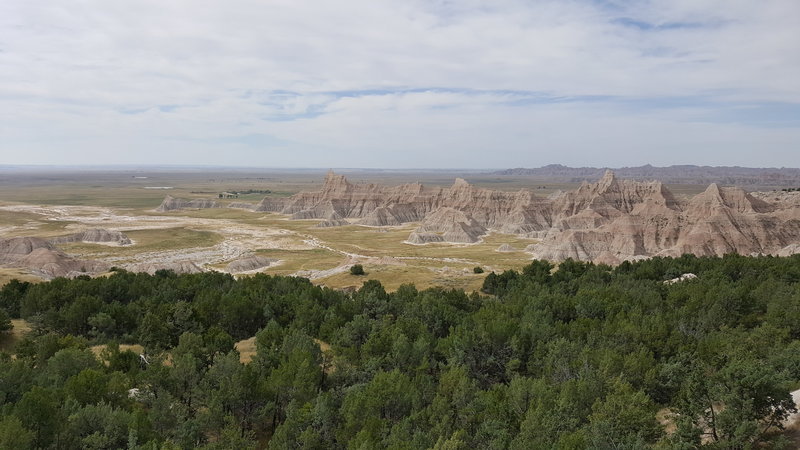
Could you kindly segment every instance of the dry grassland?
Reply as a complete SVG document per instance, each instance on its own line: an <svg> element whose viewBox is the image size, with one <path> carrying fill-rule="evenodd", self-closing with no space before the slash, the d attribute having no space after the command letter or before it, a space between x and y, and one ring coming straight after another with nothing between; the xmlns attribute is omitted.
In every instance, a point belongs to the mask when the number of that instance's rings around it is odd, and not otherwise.
<svg viewBox="0 0 800 450"><path fill-rule="evenodd" d="M12 331L5 333L0 333L0 352L5 352L13 354L18 343L27 333L31 331L31 326L27 321L20 319L11 319L12 327Z"/></svg>

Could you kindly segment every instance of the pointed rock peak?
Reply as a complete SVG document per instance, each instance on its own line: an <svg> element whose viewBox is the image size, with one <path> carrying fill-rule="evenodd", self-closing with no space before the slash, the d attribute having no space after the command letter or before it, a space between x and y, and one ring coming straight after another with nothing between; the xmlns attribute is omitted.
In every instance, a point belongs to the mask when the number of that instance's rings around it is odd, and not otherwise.
<svg viewBox="0 0 800 450"><path fill-rule="evenodd" d="M598 183L598 187L600 191L606 190L610 187L615 183L616 179L615 175L613 171L608 168L605 173Z"/></svg>
<svg viewBox="0 0 800 450"><path fill-rule="evenodd" d="M719 186L715 183L711 183L705 191L697 195L691 199L691 204L696 206L701 205L709 206L710 205L720 206L725 204L723 193Z"/></svg>
<svg viewBox="0 0 800 450"><path fill-rule="evenodd" d="M345 187L349 184L346 179L344 175L339 175L333 172L333 170L329 170L326 176L324 183L324 189L328 189L340 187Z"/></svg>
<svg viewBox="0 0 800 450"><path fill-rule="evenodd" d="M342 175L337 175L331 168L327 173L325 178L325 182L327 183L332 181L336 181L344 178L344 176Z"/></svg>
<svg viewBox="0 0 800 450"><path fill-rule="evenodd" d="M453 186L456 187L462 187L469 186L469 184L465 179L461 178L456 178Z"/></svg>
<svg viewBox="0 0 800 450"><path fill-rule="evenodd" d="M701 195L705 199L714 199L718 200L722 203L723 197L722 191L716 183L711 183L708 187Z"/></svg>

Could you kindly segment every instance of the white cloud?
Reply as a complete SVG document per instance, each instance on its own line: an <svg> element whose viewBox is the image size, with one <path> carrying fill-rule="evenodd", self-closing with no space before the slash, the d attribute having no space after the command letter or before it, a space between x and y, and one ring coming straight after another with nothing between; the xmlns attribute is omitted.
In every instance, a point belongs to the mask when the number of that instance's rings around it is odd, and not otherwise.
<svg viewBox="0 0 800 450"><path fill-rule="evenodd" d="M339 2L282 1L142 2L8 0L0 4L0 149L3 163L179 163L189 158L204 163L230 163L221 154L263 165L306 166L504 167L556 162L575 164L698 163L761 165L793 165L800 136L800 3L793 0L759 2L741 0L609 2L567 1L405 2L354 0ZM783 103L778 127L741 112L731 121L730 109L751 105L768 108L775 102ZM246 139L264 135L263 146Z"/></svg>

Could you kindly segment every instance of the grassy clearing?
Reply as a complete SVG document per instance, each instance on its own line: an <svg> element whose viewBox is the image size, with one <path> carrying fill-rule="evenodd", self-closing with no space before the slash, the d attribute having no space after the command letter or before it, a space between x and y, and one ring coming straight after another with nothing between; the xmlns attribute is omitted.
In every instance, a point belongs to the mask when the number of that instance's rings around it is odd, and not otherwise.
<svg viewBox="0 0 800 450"><path fill-rule="evenodd" d="M289 275L302 270L324 270L333 268L342 264L347 259L343 255L323 249L297 250L288 250L266 249L257 251L257 255L278 259L284 261L284 263L273 267L266 268L265 272L274 275Z"/></svg>
<svg viewBox="0 0 800 450"><path fill-rule="evenodd" d="M240 353L240 362L244 364L249 364L257 353L256 338L255 336L242 340L234 344L234 348ZM331 346L327 343L318 339L313 339L319 346L321 351L324 353L331 351Z"/></svg>
<svg viewBox="0 0 800 450"><path fill-rule="evenodd" d="M20 188L6 188L0 189L0 199L14 202L44 205L125 207L140 208L154 208L159 205L167 191L147 190L142 187L109 184L85 185L77 183L70 183L66 184L49 184L42 186L28 186Z"/></svg>
<svg viewBox="0 0 800 450"><path fill-rule="evenodd" d="M315 283L339 289L350 288L360 288L365 281L373 279L380 281L387 291L394 291L402 285L412 283L419 289L423 289L431 287L457 288L469 291L479 290L486 274L473 274L471 268L461 265L440 266L428 265L419 261L411 264L402 266L382 265L364 265L366 275L360 276L352 275L348 272L341 273L316 280Z"/></svg>
<svg viewBox="0 0 800 450"><path fill-rule="evenodd" d="M475 260L487 265L498 264L505 266L509 263L523 265L530 259L523 251L526 246L537 241L512 235L493 233L485 237L482 242L474 244L444 244L412 245L403 242L419 224L408 224L398 227L387 227L379 228L354 225L329 228L318 228L314 226L320 221L305 220L301 221L286 220L285 216L271 215L263 218L262 223L272 227L285 229L314 237L335 249L366 256L377 257L389 256L400 257L439 258L445 257ZM508 244L517 249L517 252L503 253L494 251L503 244Z"/></svg>
<svg viewBox="0 0 800 450"><path fill-rule="evenodd" d="M0 268L0 287L4 285L13 279L24 281L34 282L41 281L41 279L29 273L23 269L11 268Z"/></svg>
<svg viewBox="0 0 800 450"><path fill-rule="evenodd" d="M247 364L251 362L257 351L256 346L256 337L254 336L252 337L238 342L233 346L240 353L240 363Z"/></svg>
<svg viewBox="0 0 800 450"><path fill-rule="evenodd" d="M190 209L174 211L163 213L158 212L156 213L151 212L152 215L182 216L207 219L222 219L233 220L239 222L255 221L259 220L263 213L255 212L248 210L233 208L209 208L207 209Z"/></svg>
<svg viewBox="0 0 800 450"><path fill-rule="evenodd" d="M66 233L66 227L75 222L67 221L49 221L42 215L34 213L0 210L0 227L14 227L17 229L4 231L0 237L6 238L11 237L29 236L50 237Z"/></svg>
<svg viewBox="0 0 800 450"><path fill-rule="evenodd" d="M224 239L220 234L214 232L183 227L172 227L174 228L131 230L124 233L135 241L135 245L122 247L112 247L101 244L83 243L79 242L73 243L59 244L60 248L69 253L78 254L112 254L116 256L127 256L145 252L153 252L173 250L188 248L205 248L215 246Z"/></svg>
<svg viewBox="0 0 800 450"><path fill-rule="evenodd" d="M42 222L45 220L44 216L35 213L0 210L0 224L7 226L23 226L32 223Z"/></svg>
<svg viewBox="0 0 800 450"><path fill-rule="evenodd" d="M11 319L12 327L13 327L11 331L6 333L0 333L0 351L1 351L13 354L17 344L27 333L31 331L31 326L27 321L20 319Z"/></svg>
<svg viewBox="0 0 800 450"><path fill-rule="evenodd" d="M120 352L123 352L129 350L137 354L141 354L144 353L144 346L137 344L119 344L119 348ZM89 348L95 356L99 358L104 350L108 347L105 343L101 345L96 345Z"/></svg>
<svg viewBox="0 0 800 450"><path fill-rule="evenodd" d="M217 233L209 231L192 229L184 227L174 227L176 228L136 230L128 231L126 233L136 244L134 247L141 251L152 251L167 250L183 248L208 247L214 246L222 241L222 236Z"/></svg>

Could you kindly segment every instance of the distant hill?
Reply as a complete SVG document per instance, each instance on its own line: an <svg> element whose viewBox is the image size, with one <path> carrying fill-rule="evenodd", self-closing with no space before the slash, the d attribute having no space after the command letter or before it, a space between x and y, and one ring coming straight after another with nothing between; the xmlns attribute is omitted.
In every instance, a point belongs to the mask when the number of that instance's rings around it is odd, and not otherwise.
<svg viewBox="0 0 800 450"><path fill-rule="evenodd" d="M676 165L665 167L657 167L650 165L634 167L610 168L581 167L575 168L557 164L535 168L517 168L491 172L497 175L534 176L553 179L555 181L573 182L592 181L602 177L606 170L612 169L617 177L642 181L647 180L656 180L672 184L707 184L716 183L726 185L753 186L795 187L800 186L800 168L752 168L733 166L719 166Z"/></svg>

